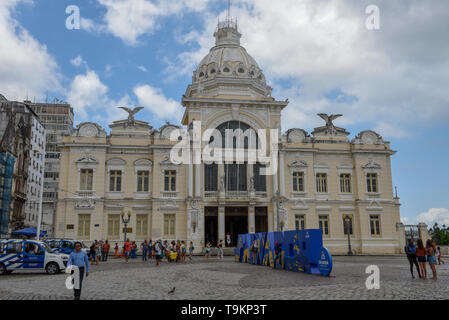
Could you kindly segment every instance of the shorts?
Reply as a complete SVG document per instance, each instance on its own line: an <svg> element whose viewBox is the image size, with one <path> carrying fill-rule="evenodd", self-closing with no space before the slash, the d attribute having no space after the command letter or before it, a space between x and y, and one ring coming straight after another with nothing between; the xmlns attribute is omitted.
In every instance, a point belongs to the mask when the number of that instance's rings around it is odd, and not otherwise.
<svg viewBox="0 0 449 320"><path fill-rule="evenodd" d="M426 262L426 257L424 256L418 256L418 261L421 262Z"/></svg>
<svg viewBox="0 0 449 320"><path fill-rule="evenodd" d="M434 263L434 265L436 261L435 256L429 256L428 255L427 260L429 263Z"/></svg>
<svg viewBox="0 0 449 320"><path fill-rule="evenodd" d="M129 259L131 255L131 251L126 251L125 254L128 259Z"/></svg>
<svg viewBox="0 0 449 320"><path fill-rule="evenodd" d="M91 259L94 260L96 259L96 254L91 254Z"/></svg>

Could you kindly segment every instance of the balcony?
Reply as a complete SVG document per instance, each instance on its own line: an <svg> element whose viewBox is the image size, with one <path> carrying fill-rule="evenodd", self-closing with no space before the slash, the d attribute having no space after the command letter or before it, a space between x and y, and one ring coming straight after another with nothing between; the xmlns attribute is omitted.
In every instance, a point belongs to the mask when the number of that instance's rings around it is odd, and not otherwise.
<svg viewBox="0 0 449 320"><path fill-rule="evenodd" d="M249 196L249 195L248 191L227 191L226 194L226 198L248 198Z"/></svg>
<svg viewBox="0 0 449 320"><path fill-rule="evenodd" d="M95 195L95 191L77 191L77 196L81 198L85 198L94 197Z"/></svg>
<svg viewBox="0 0 449 320"><path fill-rule="evenodd" d="M256 191L256 198L266 198L268 197L268 193L265 191L261 192L263 191Z"/></svg>
<svg viewBox="0 0 449 320"><path fill-rule="evenodd" d="M180 192L168 191L162 191L161 194L163 198L177 198L177 197L179 193Z"/></svg>
<svg viewBox="0 0 449 320"><path fill-rule="evenodd" d="M205 191L204 193L204 197L208 199L215 198L217 198L218 194L218 192L216 191Z"/></svg>

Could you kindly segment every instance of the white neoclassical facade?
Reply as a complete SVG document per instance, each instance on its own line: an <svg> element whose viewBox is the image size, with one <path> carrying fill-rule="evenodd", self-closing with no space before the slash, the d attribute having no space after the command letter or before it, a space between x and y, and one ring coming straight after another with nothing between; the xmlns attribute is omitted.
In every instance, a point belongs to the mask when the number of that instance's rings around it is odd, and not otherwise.
<svg viewBox="0 0 449 320"><path fill-rule="evenodd" d="M55 230L57 237L76 238L83 240L107 239L111 242L123 242L124 230L121 212L132 213L126 231L130 239L140 241L144 239L181 240L193 241L198 252L209 242L215 244L229 233L234 246L238 234L281 230L322 228L325 245L334 253L346 253L348 244L348 232L353 250L359 253L399 253L404 244L404 228L400 222L399 199L393 195L391 157L395 153L379 134L366 130L351 139L345 130L334 126L333 121L337 116L320 115L326 122L325 126L316 128L311 134L300 128L287 130L282 135L281 120L282 112L289 102L274 100L261 68L240 44L241 35L235 23L228 21L220 24L215 32L216 44L199 64L182 100L185 111L180 126L167 124L156 130L146 122L135 120L132 114L128 120L117 121L110 125L110 134L95 123L82 123L61 144L60 188ZM275 143L268 143L267 151L276 154L277 169L274 175L262 175L260 171L268 166L261 162L253 163L242 161L178 163L170 157L171 149L180 141L171 141L170 137L174 130L181 129L193 136L198 123L201 137L209 129L216 129L223 134L227 130L252 129L257 133L257 142L269 141L278 134ZM204 146L190 143L190 157L195 158Z"/></svg>

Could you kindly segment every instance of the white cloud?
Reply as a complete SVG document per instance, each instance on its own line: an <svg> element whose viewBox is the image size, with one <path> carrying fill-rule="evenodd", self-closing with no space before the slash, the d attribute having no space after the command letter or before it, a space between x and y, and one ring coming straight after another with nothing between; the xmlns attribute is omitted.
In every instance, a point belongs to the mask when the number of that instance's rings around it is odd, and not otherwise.
<svg viewBox="0 0 449 320"><path fill-rule="evenodd" d="M173 119L177 121L182 118L182 108L180 104L174 100L166 98L161 89L155 88L149 85L141 85L134 88L134 94L137 96L139 104L140 105L146 108L159 118L162 119Z"/></svg>
<svg viewBox="0 0 449 320"><path fill-rule="evenodd" d="M76 117L81 121L94 121L106 126L114 121L126 119L128 115L123 110L116 108L119 106L129 106L133 105L133 102L128 95L123 96L117 101L109 97L109 88L103 83L98 75L95 71L87 69L85 74L76 75L71 83L67 98L67 101L71 104L74 109Z"/></svg>
<svg viewBox="0 0 449 320"><path fill-rule="evenodd" d="M108 90L107 86L102 83L95 71L88 70L86 74L82 74L75 76L75 77L71 84L67 99L74 109L75 113L80 116L81 119L87 119L90 112L98 112L98 109L104 108L106 103L108 102L107 94Z"/></svg>
<svg viewBox="0 0 449 320"><path fill-rule="evenodd" d="M102 5L106 7L106 13L104 17L104 24L96 24L91 21L86 21L84 29L91 32L99 31L101 32L106 31L121 39L128 45L137 45L139 37L145 34L152 34L159 28L158 19L164 17L176 14L181 14L193 11L204 11L209 0L173 0L169 1L163 0L96 0Z"/></svg>
<svg viewBox="0 0 449 320"><path fill-rule="evenodd" d="M138 66L138 69L141 71L146 73L147 72L148 72L147 68L144 66Z"/></svg>
<svg viewBox="0 0 449 320"><path fill-rule="evenodd" d="M408 137L415 125L449 124L449 92L446 87L449 82L449 42L447 38L449 8L444 0L434 0L431 4L416 0L402 2L378 1L381 17L381 30L370 31L365 28L365 7L371 3L364 1L285 0L281 1L261 0L240 0L231 11L238 16L240 30L243 34L242 43L263 69L274 90L274 95L281 100L289 98L291 103L284 113L284 127L300 127L311 129L319 120L315 119L318 112L343 113L344 117L338 120L345 126L365 122L387 137ZM177 62L170 62L167 69L189 74L213 45L213 32L217 23L208 14L204 14L204 29L200 31L190 31L183 36L177 36L178 41L192 41L198 45L199 49L179 54ZM357 99L349 101L338 101L328 98L328 94L336 89Z"/></svg>
<svg viewBox="0 0 449 320"><path fill-rule="evenodd" d="M434 223L437 222L441 227L444 223L444 225L449 226L449 210L446 208L431 208L426 212L422 213L417 216L417 220L420 222L425 222L429 227L433 227Z"/></svg>
<svg viewBox="0 0 449 320"><path fill-rule="evenodd" d="M61 89L60 82L61 77L58 66L54 58L48 51L46 46L40 43L30 35L28 31L21 26L17 20L12 17L12 13L18 3L33 3L32 1L20 0L2 0L0 3L0 37L1 41L0 50L0 92L10 100L23 100L26 96L40 98L44 97L47 90L52 90L56 91Z"/></svg>
<svg viewBox="0 0 449 320"><path fill-rule="evenodd" d="M70 63L74 66L78 67L84 64L85 66L86 64L86 63L80 55L79 55L75 58L70 60Z"/></svg>

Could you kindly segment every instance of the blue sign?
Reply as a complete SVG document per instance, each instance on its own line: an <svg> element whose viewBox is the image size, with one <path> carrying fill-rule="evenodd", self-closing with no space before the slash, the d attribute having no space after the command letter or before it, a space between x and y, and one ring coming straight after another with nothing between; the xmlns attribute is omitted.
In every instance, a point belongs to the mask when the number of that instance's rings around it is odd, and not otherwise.
<svg viewBox="0 0 449 320"><path fill-rule="evenodd" d="M333 265L331 255L327 248L322 247L324 248L321 249L320 257L318 261L318 267L320 272L322 276L327 276L331 273Z"/></svg>
<svg viewBox="0 0 449 320"><path fill-rule="evenodd" d="M254 234L240 234L237 248L234 250L236 262L257 264L286 270L326 276L330 274L332 270L332 260L330 252L327 249L323 248L322 233L321 229L309 229L305 230L296 230L280 232L269 232ZM255 249L257 244L257 251Z"/></svg>

